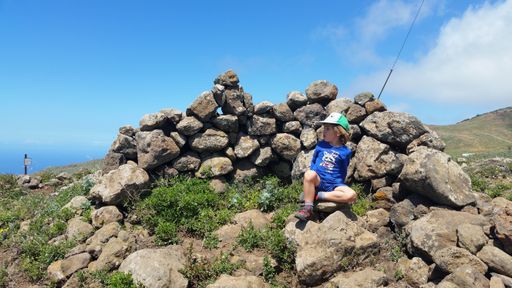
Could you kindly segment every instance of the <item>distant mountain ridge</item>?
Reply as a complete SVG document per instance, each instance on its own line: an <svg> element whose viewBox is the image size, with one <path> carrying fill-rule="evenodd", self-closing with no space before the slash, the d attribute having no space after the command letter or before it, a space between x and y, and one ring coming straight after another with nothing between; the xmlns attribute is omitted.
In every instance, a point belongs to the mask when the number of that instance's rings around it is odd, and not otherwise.
<svg viewBox="0 0 512 288"><path fill-rule="evenodd" d="M510 106L489 112L477 115L471 118L463 120L453 125L427 125L435 131L436 131L446 144L446 153L457 156L466 153L478 153L501 152L510 152L512 149L512 106Z"/></svg>

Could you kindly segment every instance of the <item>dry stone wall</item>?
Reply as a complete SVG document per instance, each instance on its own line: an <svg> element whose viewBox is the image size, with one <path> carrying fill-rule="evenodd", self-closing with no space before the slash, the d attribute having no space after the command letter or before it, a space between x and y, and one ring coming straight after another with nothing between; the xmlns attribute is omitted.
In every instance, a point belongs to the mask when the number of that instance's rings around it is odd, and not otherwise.
<svg viewBox="0 0 512 288"><path fill-rule="evenodd" d="M138 129L128 126L120 127L118 135L105 158L105 173L115 169L131 160L151 175L157 177L168 177L183 173L193 174L198 177L237 180L247 177L257 177L270 172L281 178L300 178L308 167L315 145L322 137L322 128L318 122L334 111L345 113L351 125L352 137L348 145L355 153L348 179L363 182L379 181L390 187L398 177L408 158L421 145L440 151L444 150L444 143L415 117L407 114L386 111L386 107L370 93L361 93L352 100L347 98L338 98L338 87L324 80L312 82L306 89L304 94L298 91L292 91L287 95L286 102L275 104L265 101L254 105L251 94L244 91L235 72L230 70L216 78L212 89L201 93L184 113L174 109L164 109L156 113L143 115Z"/></svg>

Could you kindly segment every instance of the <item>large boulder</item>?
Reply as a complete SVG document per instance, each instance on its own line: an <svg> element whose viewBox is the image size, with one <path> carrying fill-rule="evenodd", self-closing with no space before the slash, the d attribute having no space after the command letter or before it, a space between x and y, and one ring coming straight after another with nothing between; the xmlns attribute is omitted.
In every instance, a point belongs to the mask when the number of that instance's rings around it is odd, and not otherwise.
<svg viewBox="0 0 512 288"><path fill-rule="evenodd" d="M47 271L49 279L57 283L62 282L69 276L75 272L87 266L91 260L91 256L87 253L82 253L80 254L74 255L68 258L54 262L47 268Z"/></svg>
<svg viewBox="0 0 512 288"><path fill-rule="evenodd" d="M208 121L211 117L215 115L218 105L216 101L212 92L210 91L206 91L200 94L187 110L188 113L194 115L202 121Z"/></svg>
<svg viewBox="0 0 512 288"><path fill-rule="evenodd" d="M293 179L301 179L306 171L309 169L314 152L314 150L309 150L311 151L301 151L297 156L294 162L293 163L293 167L291 175Z"/></svg>
<svg viewBox="0 0 512 288"><path fill-rule="evenodd" d="M310 286L318 285L342 269L342 260L350 259L351 255L359 253L371 253L378 245L378 239L376 235L362 228L355 222L351 220L341 212L337 211L330 215L320 224L310 221L306 223L302 230L300 228L303 223L294 221L288 223L285 229L285 234L288 239L297 245L296 267L300 282L305 285Z"/></svg>
<svg viewBox="0 0 512 288"><path fill-rule="evenodd" d="M203 133L199 133L189 138L189 144L192 149L199 152L213 152L222 150L228 146L229 140L228 135L224 132L220 130L211 128L213 129L208 129Z"/></svg>
<svg viewBox="0 0 512 288"><path fill-rule="evenodd" d="M364 136L359 143L353 162L354 160L356 170L354 175L357 180L364 181L377 178L380 178L386 175L398 175L403 165L395 152L393 152L389 146L370 137Z"/></svg>
<svg viewBox="0 0 512 288"><path fill-rule="evenodd" d="M141 132L142 131L150 131L156 129L163 129L167 122L167 118L166 115L160 112L156 112L158 113L149 114L145 114L139 122Z"/></svg>
<svg viewBox="0 0 512 288"><path fill-rule="evenodd" d="M508 254L512 255L512 202L502 197L497 197L492 200L493 211L492 214L492 220L494 224L494 232L497 238L501 243Z"/></svg>
<svg viewBox="0 0 512 288"><path fill-rule="evenodd" d="M270 135L276 133L277 129L276 124L276 120L273 118L266 117L262 117L257 115L252 116L247 123L248 133L250 135L260 136L265 135Z"/></svg>
<svg viewBox="0 0 512 288"><path fill-rule="evenodd" d="M485 263L487 264L490 270L494 271L509 277L512 277L512 256L497 248L489 245L484 247L477 253L477 257L481 259Z"/></svg>
<svg viewBox="0 0 512 288"><path fill-rule="evenodd" d="M110 148L110 151L112 151L116 153L119 153L124 155L126 159L131 160L136 160L137 158L137 145L136 140L132 137L119 133L116 139L112 144Z"/></svg>
<svg viewBox="0 0 512 288"><path fill-rule="evenodd" d="M338 91L337 87L333 84L327 81L323 80L319 80L310 84L306 89L306 95L309 103L320 103L324 104L328 103L336 98Z"/></svg>
<svg viewBox="0 0 512 288"><path fill-rule="evenodd" d="M471 190L471 183L469 178L463 171L457 163L451 160L450 156L440 151L424 147L419 147L416 151L409 155L399 176L402 187L409 191L423 195L435 202L453 207L461 207L475 202L475 198Z"/></svg>
<svg viewBox="0 0 512 288"><path fill-rule="evenodd" d="M234 169L231 161L229 158L220 156L212 156L201 163L200 169L196 172L196 177L204 178L215 177L225 175L229 173Z"/></svg>
<svg viewBox="0 0 512 288"><path fill-rule="evenodd" d="M314 104L306 105L294 111L294 115L297 120L304 126L302 127L307 127L316 128L318 121L324 120L326 116L326 112L322 105L316 103Z"/></svg>
<svg viewBox="0 0 512 288"><path fill-rule="evenodd" d="M482 227L490 224L485 217L464 212L445 210L435 210L430 213L406 226L406 231L409 236L407 246L408 250L414 255L419 256L425 259L433 259L434 254L438 251L444 248L457 245L457 227L464 223L472 224Z"/></svg>
<svg viewBox="0 0 512 288"><path fill-rule="evenodd" d="M170 161L178 156L180 152L180 148L176 144L172 138L165 136L162 130L154 130L149 132L140 132L136 134L138 163L141 168L148 170L155 168Z"/></svg>
<svg viewBox="0 0 512 288"><path fill-rule="evenodd" d="M271 143L272 149L278 153L282 157L288 160L293 161L300 151L301 147L301 141L293 135L285 133L278 133L272 138Z"/></svg>
<svg viewBox="0 0 512 288"><path fill-rule="evenodd" d="M180 246L170 246L160 249L145 249L137 251L129 255L121 264L119 268L119 272L130 273L135 282L144 285L145 287L162 288L187 287L188 283L187 279L178 271L184 268L185 258L183 250Z"/></svg>
<svg viewBox="0 0 512 288"><path fill-rule="evenodd" d="M386 112L376 112L368 116L360 125L362 129L366 132L366 134L382 142L405 149L412 141L428 131L420 121L415 117L405 113L384 111Z"/></svg>
<svg viewBox="0 0 512 288"><path fill-rule="evenodd" d="M258 288L264 288L271 287L270 284L266 283L262 279L255 276L232 276L223 274L212 284L205 287L210 288Z"/></svg>
<svg viewBox="0 0 512 288"><path fill-rule="evenodd" d="M117 169L112 171L100 178L97 184L91 188L90 193L91 197L96 199L102 203L109 205L114 205L121 204L130 197L135 197L143 193L149 186L149 176L146 171L138 167L132 162L131 163L122 165Z"/></svg>

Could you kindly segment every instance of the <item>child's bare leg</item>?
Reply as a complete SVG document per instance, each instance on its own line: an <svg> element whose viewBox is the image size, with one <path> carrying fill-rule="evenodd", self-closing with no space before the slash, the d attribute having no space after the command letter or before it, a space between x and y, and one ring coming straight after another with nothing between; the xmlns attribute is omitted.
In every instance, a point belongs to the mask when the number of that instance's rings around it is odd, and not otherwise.
<svg viewBox="0 0 512 288"><path fill-rule="evenodd" d="M303 181L304 197L304 202L314 202L315 194L315 187L319 185L320 183L320 179L318 175L315 171L311 170L309 170L305 172Z"/></svg>
<svg viewBox="0 0 512 288"><path fill-rule="evenodd" d="M357 198L357 194L354 190L347 186L337 186L334 191L328 192L323 195L324 196L323 200L326 201L342 203L351 203L355 202Z"/></svg>

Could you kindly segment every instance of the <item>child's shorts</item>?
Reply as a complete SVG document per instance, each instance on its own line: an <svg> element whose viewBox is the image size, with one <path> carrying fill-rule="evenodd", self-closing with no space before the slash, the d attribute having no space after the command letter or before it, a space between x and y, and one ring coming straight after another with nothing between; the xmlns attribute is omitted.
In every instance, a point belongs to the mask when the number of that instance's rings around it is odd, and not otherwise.
<svg viewBox="0 0 512 288"><path fill-rule="evenodd" d="M321 192L319 191L328 192L335 191L333 190L337 187L343 186L347 186L346 184L342 183L330 183L321 181L319 185L319 186L316 187L316 192Z"/></svg>

